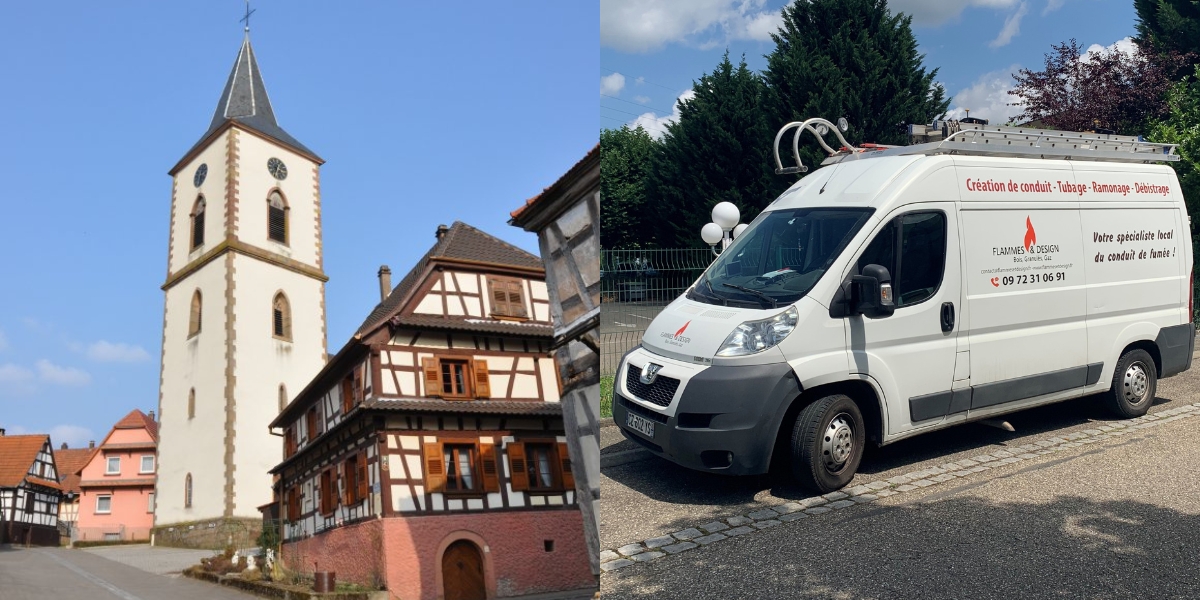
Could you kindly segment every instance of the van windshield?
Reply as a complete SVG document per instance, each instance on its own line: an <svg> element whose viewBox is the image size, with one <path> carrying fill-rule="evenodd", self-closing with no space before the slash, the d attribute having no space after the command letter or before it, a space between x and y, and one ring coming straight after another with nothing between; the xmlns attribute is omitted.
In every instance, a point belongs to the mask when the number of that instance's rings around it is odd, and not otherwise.
<svg viewBox="0 0 1200 600"><path fill-rule="evenodd" d="M802 208L763 213L716 259L689 294L690 299L712 304L761 306L769 308L793 302L808 293L870 216L874 209L816 208Z"/></svg>

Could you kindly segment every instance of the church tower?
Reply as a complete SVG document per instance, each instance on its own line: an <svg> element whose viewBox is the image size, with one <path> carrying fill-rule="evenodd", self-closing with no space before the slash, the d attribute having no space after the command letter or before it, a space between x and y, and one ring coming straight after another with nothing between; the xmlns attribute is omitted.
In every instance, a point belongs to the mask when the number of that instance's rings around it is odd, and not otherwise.
<svg viewBox="0 0 1200 600"><path fill-rule="evenodd" d="M225 545L227 526L244 519L262 522L257 507L272 501L272 479L268 472L281 458L282 440L270 434L267 425L324 364L327 349L322 258L319 171L322 159L278 126L247 32L207 131L169 172L173 180L163 330L159 412L161 420L155 505L155 531L159 543ZM202 536L211 531L212 542Z"/></svg>

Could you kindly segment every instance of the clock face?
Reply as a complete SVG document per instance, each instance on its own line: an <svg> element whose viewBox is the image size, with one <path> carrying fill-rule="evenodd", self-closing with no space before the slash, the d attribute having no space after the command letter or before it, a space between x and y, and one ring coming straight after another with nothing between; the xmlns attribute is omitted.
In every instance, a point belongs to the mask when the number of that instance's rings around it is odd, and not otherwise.
<svg viewBox="0 0 1200 600"><path fill-rule="evenodd" d="M201 164L197 169L195 173L193 178L193 182L195 187L200 187L205 180L207 173L208 169L207 164Z"/></svg>
<svg viewBox="0 0 1200 600"><path fill-rule="evenodd" d="M284 163L279 158L271 158L268 160L267 167L269 172L276 180L284 180L287 176L287 169Z"/></svg>

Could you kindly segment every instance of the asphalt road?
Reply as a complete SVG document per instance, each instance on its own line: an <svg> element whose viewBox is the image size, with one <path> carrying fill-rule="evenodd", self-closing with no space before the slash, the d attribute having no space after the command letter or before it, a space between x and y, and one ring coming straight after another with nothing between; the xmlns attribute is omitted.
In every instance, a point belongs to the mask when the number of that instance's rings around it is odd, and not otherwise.
<svg viewBox="0 0 1200 600"><path fill-rule="evenodd" d="M244 600L255 597L216 585L184 578L178 575L166 576L106 558L100 553L60 548L27 548L11 546L0 546L0 597L4 600L42 600L50 598L145 600L165 599L174 600ZM152 571L162 566L156 561L152 561Z"/></svg>
<svg viewBox="0 0 1200 600"><path fill-rule="evenodd" d="M1120 597L1200 597L1194 540L1200 537L1200 480L1193 476L1200 463L1199 416L1031 459L827 514L819 515L608 573L601 578L604 597L665 597L712 598L765 597L863 598ZM602 547L610 549L734 515L810 497L780 476L734 478L695 473L654 458L603 469L601 525ZM1116 423L1092 397L1009 415L1016 433L973 424L925 435L869 452L852 486L961 460L984 452L1014 447ZM1200 401L1200 368L1161 382L1152 414ZM607 436L605 452L623 451L626 444Z"/></svg>

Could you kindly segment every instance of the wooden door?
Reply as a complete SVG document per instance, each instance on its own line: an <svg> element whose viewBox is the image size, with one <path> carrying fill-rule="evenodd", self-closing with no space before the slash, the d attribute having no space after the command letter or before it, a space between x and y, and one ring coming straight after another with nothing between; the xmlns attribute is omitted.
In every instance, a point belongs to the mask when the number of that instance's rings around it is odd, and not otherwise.
<svg viewBox="0 0 1200 600"><path fill-rule="evenodd" d="M482 559L479 549L471 541L461 540L450 545L443 556L442 562L444 595L444 600L486 600L486 590L484 582Z"/></svg>

